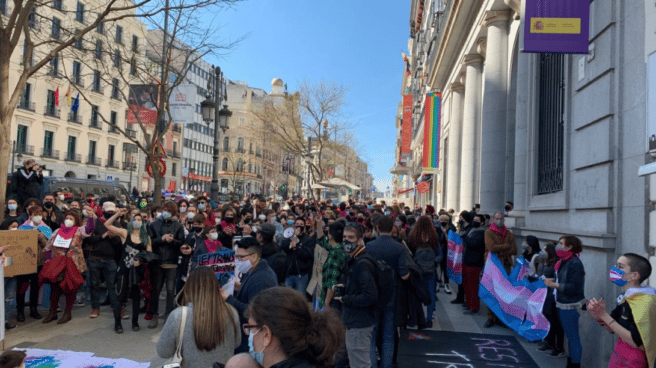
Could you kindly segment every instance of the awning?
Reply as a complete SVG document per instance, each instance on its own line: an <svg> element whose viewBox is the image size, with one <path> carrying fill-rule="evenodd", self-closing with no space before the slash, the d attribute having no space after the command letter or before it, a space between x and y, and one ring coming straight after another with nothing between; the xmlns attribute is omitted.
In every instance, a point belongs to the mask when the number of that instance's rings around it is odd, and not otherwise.
<svg viewBox="0 0 656 368"><path fill-rule="evenodd" d="M361 188L340 178L332 178L319 184L330 187L336 187L341 186L349 188L351 190L361 190Z"/></svg>
<svg viewBox="0 0 656 368"><path fill-rule="evenodd" d="M315 189L324 190L322 189L326 189L328 188L320 184L316 183L314 184L312 184L311 187L313 190Z"/></svg>

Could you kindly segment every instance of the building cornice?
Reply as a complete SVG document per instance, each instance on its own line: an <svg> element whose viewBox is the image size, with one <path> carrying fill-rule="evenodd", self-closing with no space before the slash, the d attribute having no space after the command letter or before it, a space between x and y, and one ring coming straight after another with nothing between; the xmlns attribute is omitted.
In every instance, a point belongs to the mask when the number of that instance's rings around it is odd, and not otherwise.
<svg viewBox="0 0 656 368"><path fill-rule="evenodd" d="M486 28L492 24L498 22L503 22L503 21L507 22L511 17L511 12L508 8L508 10L490 10L486 11L485 16L482 22L482 26Z"/></svg>

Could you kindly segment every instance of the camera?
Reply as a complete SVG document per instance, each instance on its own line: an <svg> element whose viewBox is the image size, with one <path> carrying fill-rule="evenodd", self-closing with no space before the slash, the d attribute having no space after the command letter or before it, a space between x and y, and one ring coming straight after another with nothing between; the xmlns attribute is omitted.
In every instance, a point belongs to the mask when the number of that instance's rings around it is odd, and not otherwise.
<svg viewBox="0 0 656 368"><path fill-rule="evenodd" d="M334 296L337 297L343 297L344 295L345 290L345 286L343 285L336 285L334 288Z"/></svg>

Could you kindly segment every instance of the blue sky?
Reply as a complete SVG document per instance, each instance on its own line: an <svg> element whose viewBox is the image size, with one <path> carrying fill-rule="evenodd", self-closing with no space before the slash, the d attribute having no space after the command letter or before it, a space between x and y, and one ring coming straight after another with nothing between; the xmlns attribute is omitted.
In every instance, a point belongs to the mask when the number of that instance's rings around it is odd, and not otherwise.
<svg viewBox="0 0 656 368"><path fill-rule="evenodd" d="M384 190L391 177L388 170L393 166L396 130L394 125L397 106L401 99L400 92L403 67L401 51L406 49L409 29L408 25L410 1L404 0L373 1L353 0L317 1L313 0L247 0L219 14L214 21L221 26L220 34L231 41L249 33L248 38L236 49L218 60L210 57L207 61L220 65L227 78L246 82L251 86L270 91L272 78L282 78L292 92L303 79L312 82L322 80L338 82L349 88L344 119L352 123L358 140L363 149L360 155L369 161L369 168L379 189Z"/></svg>

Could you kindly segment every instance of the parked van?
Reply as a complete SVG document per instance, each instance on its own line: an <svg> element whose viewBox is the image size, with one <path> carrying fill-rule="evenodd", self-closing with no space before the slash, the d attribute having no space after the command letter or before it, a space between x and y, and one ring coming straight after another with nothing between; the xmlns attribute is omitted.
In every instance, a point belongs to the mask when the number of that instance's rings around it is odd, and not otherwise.
<svg viewBox="0 0 656 368"><path fill-rule="evenodd" d="M63 177L43 177L43 185L37 185L39 188L39 200L47 193L53 193L57 191L62 191L67 199L78 198L82 195L86 196L87 194L91 193L100 198L112 194L119 198L122 194L129 198L129 194L123 185L117 181L73 178ZM8 174L7 191L8 194L15 190L12 182L12 174Z"/></svg>

